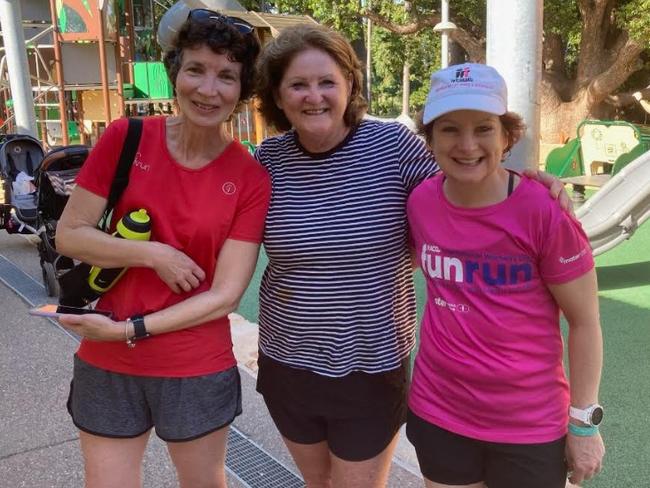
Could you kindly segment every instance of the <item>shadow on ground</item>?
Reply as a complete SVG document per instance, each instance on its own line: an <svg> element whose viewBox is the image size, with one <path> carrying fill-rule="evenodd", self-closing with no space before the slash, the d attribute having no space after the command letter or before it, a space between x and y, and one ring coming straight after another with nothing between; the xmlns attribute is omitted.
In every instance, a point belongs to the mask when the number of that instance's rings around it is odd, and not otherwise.
<svg viewBox="0 0 650 488"><path fill-rule="evenodd" d="M613 290L641 286L646 285L650 285L650 261L624 264L609 266L605 266L597 268L597 272L599 285L599 290Z"/></svg>

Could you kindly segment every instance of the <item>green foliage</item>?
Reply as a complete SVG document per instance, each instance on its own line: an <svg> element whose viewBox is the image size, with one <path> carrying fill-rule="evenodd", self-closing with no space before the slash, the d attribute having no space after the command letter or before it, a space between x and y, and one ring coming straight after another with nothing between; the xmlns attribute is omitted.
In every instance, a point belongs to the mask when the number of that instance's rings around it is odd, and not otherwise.
<svg viewBox="0 0 650 488"><path fill-rule="evenodd" d="M460 27L471 33L476 37L481 38L485 36L485 32L487 3L486 0L454 0L450 2L450 20Z"/></svg>
<svg viewBox="0 0 650 488"><path fill-rule="evenodd" d="M621 1L622 6L617 11L616 20L619 27L628 31L631 37L641 42L650 43L650 19L648 15L650 11L650 0L629 0L625 1ZM643 11L643 15L639 14Z"/></svg>
<svg viewBox="0 0 650 488"><path fill-rule="evenodd" d="M404 62L410 65L410 87L409 110L412 114L422 105L428 89L428 80L431 72L439 63L439 35L433 32L432 28L423 29L416 35L405 36L392 33L385 29L374 26L372 32L373 87L371 95L372 113L379 116L398 116L402 109L403 71ZM391 2L375 2L372 3L374 9L391 21L400 24L409 22L409 14L402 4Z"/></svg>
<svg viewBox="0 0 650 488"><path fill-rule="evenodd" d="M581 27L581 18L575 1L557 0L546 0L544 3L544 28L545 32L557 34L564 36L570 36L579 35Z"/></svg>
<svg viewBox="0 0 650 488"><path fill-rule="evenodd" d="M362 38L363 34L363 25L359 16L359 12L362 6L359 0L334 0L330 1L324 0L277 0L273 5L272 11L279 13L304 15L305 14L312 16L319 22L329 26L341 32L352 40Z"/></svg>
<svg viewBox="0 0 650 488"><path fill-rule="evenodd" d="M581 37L582 20L577 5L575 1L557 0L546 0L544 3L544 29L545 33L557 34L562 38L565 50L565 64L569 73L573 72L578 62Z"/></svg>
<svg viewBox="0 0 650 488"><path fill-rule="evenodd" d="M427 92L430 73L440 66L440 37L429 26L412 35L398 35L373 24L371 44L372 48L372 111L374 115L395 116L401 112L403 63L407 62L410 66L411 91L409 105L412 114L424 103ZM388 21L398 25L410 24L420 17L439 12L440 0L239 0L248 10L312 16L319 22L340 31L352 41L366 41L367 24L362 15L368 7ZM577 65L580 54L582 22L576 0L544 0L544 31L561 37L569 77ZM650 12L650 0L617 0L611 13L616 27L628 31L631 37L650 46L650 22L646 12ZM484 39L487 0L452 0L450 4L450 20L477 39ZM650 78L650 49L642 56L647 66L628 80L626 87L646 83ZM162 14L161 3L173 4L173 0L163 0L154 3L156 21ZM142 46L147 53L152 50L151 46ZM154 58L160 54L151 52L150 56Z"/></svg>
<svg viewBox="0 0 650 488"><path fill-rule="evenodd" d="M401 113L402 101L402 82L404 61L410 64L410 89L409 110L412 114L422 106L428 91L430 73L439 67L440 61L440 47L439 35L435 34L432 29L423 30L416 36L400 36L380 28L373 28L372 45L373 73L372 108L373 115L384 116L395 116Z"/></svg>

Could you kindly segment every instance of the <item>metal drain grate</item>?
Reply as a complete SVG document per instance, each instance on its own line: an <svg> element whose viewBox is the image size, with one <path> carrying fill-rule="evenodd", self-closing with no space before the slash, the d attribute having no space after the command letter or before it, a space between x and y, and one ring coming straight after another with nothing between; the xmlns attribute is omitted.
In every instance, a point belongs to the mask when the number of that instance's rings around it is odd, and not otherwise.
<svg viewBox="0 0 650 488"><path fill-rule="evenodd" d="M7 286L11 289L30 305L34 306L45 301L47 297L44 291L43 285L35 280L16 266L6 258L0 254L0 281L4 282Z"/></svg>
<svg viewBox="0 0 650 488"><path fill-rule="evenodd" d="M290 471L236 429L231 426L228 439L228 447L226 459L226 467L228 471L245 484L251 488L304 488L304 483L297 475Z"/></svg>

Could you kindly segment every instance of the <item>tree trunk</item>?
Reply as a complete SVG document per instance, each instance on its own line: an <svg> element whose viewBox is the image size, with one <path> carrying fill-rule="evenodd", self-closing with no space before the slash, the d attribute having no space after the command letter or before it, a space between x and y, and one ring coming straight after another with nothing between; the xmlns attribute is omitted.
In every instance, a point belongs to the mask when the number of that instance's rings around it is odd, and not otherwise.
<svg viewBox="0 0 650 488"><path fill-rule="evenodd" d="M579 91L571 101L563 102L557 93L548 81L542 82L541 93L541 107L540 134L542 142L547 143L563 143L572 138L576 137L576 128L580 122L591 115L587 94L585 89Z"/></svg>
<svg viewBox="0 0 650 488"><path fill-rule="evenodd" d="M612 119L612 110L605 104L591 106L588 99L587 89L583 89L570 102L562 102L555 93L549 93L548 87L543 83L541 102L540 138L543 143L564 143L571 139L576 137L576 129L580 122L586 119Z"/></svg>
<svg viewBox="0 0 650 488"><path fill-rule="evenodd" d="M409 63L405 62L403 66L403 72L402 81L403 85L402 96L402 115L409 116L409 110L410 88L410 67Z"/></svg>

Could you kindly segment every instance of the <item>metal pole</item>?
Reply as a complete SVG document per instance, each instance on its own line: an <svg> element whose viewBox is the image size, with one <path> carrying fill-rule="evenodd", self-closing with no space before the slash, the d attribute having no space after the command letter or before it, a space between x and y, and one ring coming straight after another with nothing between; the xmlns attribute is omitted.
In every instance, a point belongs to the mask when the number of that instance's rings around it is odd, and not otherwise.
<svg viewBox="0 0 650 488"><path fill-rule="evenodd" d="M41 140L45 149L49 146L47 135L47 129L46 120L47 116L46 109L44 106L39 107L40 122Z"/></svg>
<svg viewBox="0 0 650 488"><path fill-rule="evenodd" d="M37 128L33 97L26 51L20 4L19 0L0 0L0 23L2 27L2 36L6 54L11 94L13 100L16 125L16 132L23 134L27 134L37 138Z"/></svg>
<svg viewBox="0 0 650 488"><path fill-rule="evenodd" d="M133 67L135 48L135 33L132 16L133 12L132 0L124 0L124 7L126 35L126 43L128 47L127 61L128 65L127 76L127 81L130 85L134 83Z"/></svg>
<svg viewBox="0 0 650 488"><path fill-rule="evenodd" d="M372 62L371 51L372 29L372 21L369 19L367 19L367 41L366 52L367 56L366 63L366 81L368 112L372 111L371 110L371 100L372 78ZM370 9L370 1L368 1L368 9Z"/></svg>
<svg viewBox="0 0 650 488"><path fill-rule="evenodd" d="M35 47L34 52L34 63L36 74L36 78L38 90L39 104L35 104L35 107L38 107L39 116L38 125L40 129L41 140L44 148L48 147L46 122L45 121L47 117L46 108L49 99L47 90L46 93L42 91L40 67L37 49Z"/></svg>
<svg viewBox="0 0 650 488"><path fill-rule="evenodd" d="M66 147L69 143L68 130L67 111L65 103L65 83L61 51L61 37L55 0L49 0L53 32L54 58L55 68L57 79L59 110L59 117L61 125L62 143Z"/></svg>
<svg viewBox="0 0 650 488"><path fill-rule="evenodd" d="M5 122L5 121L9 116L6 105L6 102L5 89L0 89L0 126L2 126Z"/></svg>
<svg viewBox="0 0 650 488"><path fill-rule="evenodd" d="M86 132L85 125L84 113L83 102L83 92L78 90L77 95L77 112L79 124L80 143L85 145L89 144L89 136Z"/></svg>
<svg viewBox="0 0 650 488"><path fill-rule="evenodd" d="M116 80L118 104L118 116L122 118L125 114L124 92L123 83L123 65L121 53L120 30L120 21L119 23L120 16L118 10L116 17L116 41L114 51L115 60Z"/></svg>
<svg viewBox="0 0 650 488"><path fill-rule="evenodd" d="M105 45L105 40L104 19L102 6L100 1L100 5L98 9L99 33L99 37L98 41L99 47L100 75L102 87L102 91L106 126L111 122L111 118L110 101L108 79Z"/></svg>
<svg viewBox="0 0 650 488"><path fill-rule="evenodd" d="M253 99L253 121L254 125L255 137L254 142L256 146L260 144L267 136L265 123L258 109L259 105L259 99Z"/></svg>
<svg viewBox="0 0 650 488"><path fill-rule="evenodd" d="M539 163L540 101L540 91L542 59L543 0L487 0L487 63L497 69L506 81L508 88L508 109L522 116L527 126L526 136L513 149L510 157L505 164L512 169L537 168Z"/></svg>
<svg viewBox="0 0 650 488"><path fill-rule="evenodd" d="M402 115L409 116L410 85L410 67L409 63L405 61L403 65L403 70L402 81L403 85L402 98Z"/></svg>
<svg viewBox="0 0 650 488"><path fill-rule="evenodd" d="M444 29L441 33L441 68L445 68L448 67L449 57L449 52L448 31ZM449 0L441 0L441 22L445 25L449 20Z"/></svg>
<svg viewBox="0 0 650 488"><path fill-rule="evenodd" d="M246 103L245 108L245 114L246 128L247 140L252 143L251 131L250 118L250 114L249 103Z"/></svg>

